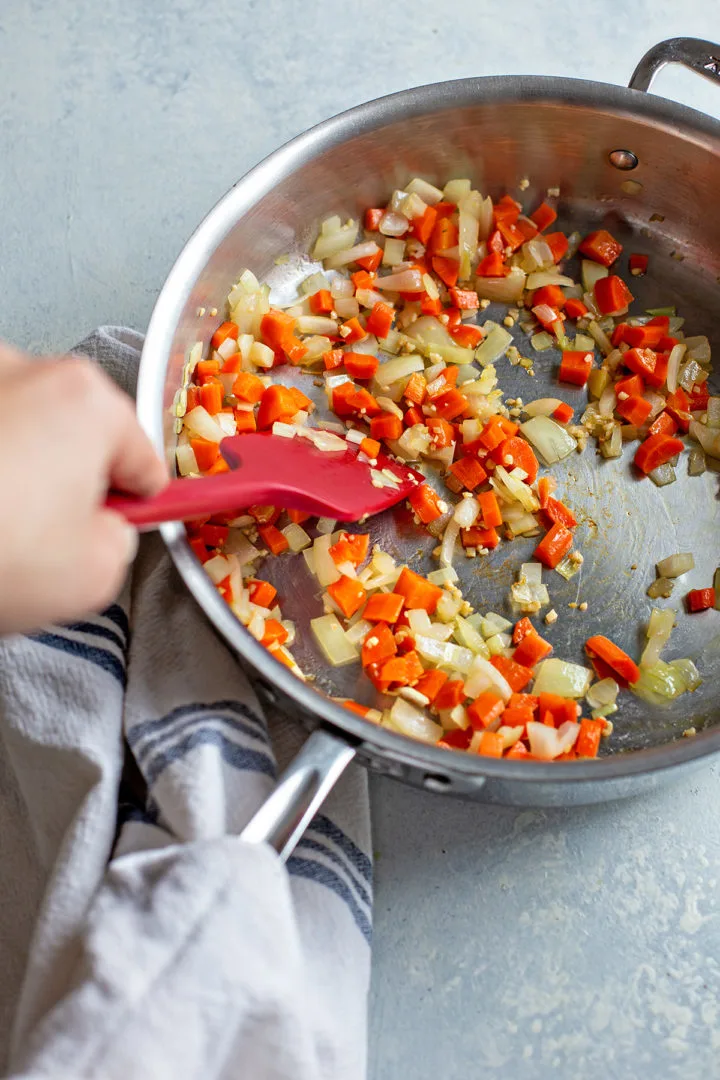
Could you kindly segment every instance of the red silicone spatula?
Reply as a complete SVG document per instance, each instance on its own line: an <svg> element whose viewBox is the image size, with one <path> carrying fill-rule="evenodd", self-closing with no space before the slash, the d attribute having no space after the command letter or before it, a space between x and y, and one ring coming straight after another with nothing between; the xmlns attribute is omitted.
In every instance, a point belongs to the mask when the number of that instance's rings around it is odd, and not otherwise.
<svg viewBox="0 0 720 1080"><path fill-rule="evenodd" d="M245 508L252 505L273 505L346 521L357 521L365 515L378 513L405 499L425 478L418 472L380 454L374 467L359 459L356 445L346 444L344 449L322 451L306 438L286 438L269 434L245 434L224 439L220 445L223 456L230 466L230 471L200 478L172 480L162 492L149 499L112 494L107 501L107 506L121 513L128 522L140 528L151 528L163 522L189 520ZM383 480L382 470L388 469L399 481L398 486L375 486Z"/></svg>

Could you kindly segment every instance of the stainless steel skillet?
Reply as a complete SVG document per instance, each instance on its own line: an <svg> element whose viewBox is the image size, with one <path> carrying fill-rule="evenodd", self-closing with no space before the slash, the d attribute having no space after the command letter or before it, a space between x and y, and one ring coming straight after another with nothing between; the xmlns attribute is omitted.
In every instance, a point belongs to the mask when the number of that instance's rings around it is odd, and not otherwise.
<svg viewBox="0 0 720 1080"><path fill-rule="evenodd" d="M356 217L416 174L441 184L452 176L469 176L484 194L517 193L521 178L531 181L522 198L531 206L559 186L559 226L567 231L608 225L629 251L650 254L650 273L634 283L642 307L676 305L690 333L704 333L720 346L718 315L720 268L720 123L698 112L644 93L663 64L677 61L720 84L720 46L693 39L673 39L654 47L639 63L628 89L580 80L531 77L481 78L424 86L371 102L325 122L278 150L237 183L201 223L174 265L156 304L143 351L138 397L139 417L156 444L172 457L174 442L172 403L189 346L210 334L213 322L199 311L222 310L229 286L245 265L270 282L279 301L289 300L312 267L307 254L319 221L330 213ZM380 772L431 790L492 802L534 805L578 805L639 793L696 766L720 748L716 691L720 660L720 612L682 619L672 639L672 655L693 657L704 676L703 687L666 709L656 709L625 695L608 754L598 761L551 764L484 759L425 746L368 723L333 702L331 696L368 696L354 670L331 671L320 661L304 628L318 609L316 585L298 558L267 563L289 617L296 619L300 633L294 652L315 681L304 684L271 658L232 615L193 557L180 526L168 525L161 531L186 586L270 699L313 731L303 750L244 834L252 840L270 840L286 857L326 793L352 757ZM718 474L714 471L661 489L632 477L627 450L622 461L603 462L590 451L555 468L559 483L583 518L578 539L586 557L584 571L569 582L553 581L551 597L561 616L551 636L558 655L578 660L588 633L604 632L635 654L652 604L645 595L656 560L677 551L693 550L697 568L687 577L687 588L709 584L720 557ZM532 549L532 540L502 546L486 560L465 560L458 565L464 592L476 608L503 611L515 568ZM416 568L430 567L431 537L419 534L401 509L375 520L372 531L384 548ZM529 400L557 390L557 355L543 353L533 380L521 368L502 368L501 383L507 394ZM586 613L567 607L579 598L589 605ZM583 392L562 394L579 405ZM691 725L699 734L681 738Z"/></svg>

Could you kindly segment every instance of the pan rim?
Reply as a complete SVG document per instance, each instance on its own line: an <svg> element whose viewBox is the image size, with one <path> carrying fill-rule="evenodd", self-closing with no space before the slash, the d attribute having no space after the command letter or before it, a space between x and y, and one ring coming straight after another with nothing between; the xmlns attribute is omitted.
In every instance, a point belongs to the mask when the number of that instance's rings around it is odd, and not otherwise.
<svg viewBox="0 0 720 1080"><path fill-rule="evenodd" d="M299 167L336 144L403 119L490 102L497 104L576 105L669 126L675 136L700 143L709 153L720 154L720 122L696 110L661 97L615 85L582 79L524 75L480 77L426 84L377 98L324 120L271 153L236 182L212 208L191 235L172 266L156 302L145 338L138 381L137 409L140 422L159 451L164 452L163 421L163 385L176 325L192 288L208 258L243 215L279 181L292 175ZM483 778L541 784L550 780L570 785L591 780L608 782L635 775L655 773L720 752L720 725L690 738L583 762L544 763L486 759L442 750L367 722L301 680L266 651L238 621L193 556L181 526L171 522L159 530L185 586L229 646L299 706L303 712L343 734L371 759L374 755L427 770L428 774L482 783Z"/></svg>

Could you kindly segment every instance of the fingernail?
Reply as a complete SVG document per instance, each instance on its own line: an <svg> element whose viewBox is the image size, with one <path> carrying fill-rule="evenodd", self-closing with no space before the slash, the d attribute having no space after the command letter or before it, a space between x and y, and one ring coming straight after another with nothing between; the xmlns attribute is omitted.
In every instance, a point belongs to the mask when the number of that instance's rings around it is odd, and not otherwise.
<svg viewBox="0 0 720 1080"><path fill-rule="evenodd" d="M127 564L133 562L137 554L139 542L139 535L138 530L125 522L127 547L126 560Z"/></svg>

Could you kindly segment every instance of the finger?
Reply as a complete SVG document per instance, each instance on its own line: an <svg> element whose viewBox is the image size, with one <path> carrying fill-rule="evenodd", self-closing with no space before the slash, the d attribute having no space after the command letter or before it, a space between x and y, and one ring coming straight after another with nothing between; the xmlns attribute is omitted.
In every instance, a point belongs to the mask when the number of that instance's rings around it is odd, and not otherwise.
<svg viewBox="0 0 720 1080"><path fill-rule="evenodd" d="M81 554L82 580L77 599L78 613L101 610L115 599L122 585L130 565L136 555L138 544L138 532L118 514L113 511L103 509L98 511L86 530L83 540L84 550Z"/></svg>
<svg viewBox="0 0 720 1080"><path fill-rule="evenodd" d="M0 342L0 377L7 375L11 375L24 368L31 362L30 357L20 350L4 342Z"/></svg>
<svg viewBox="0 0 720 1080"><path fill-rule="evenodd" d="M140 426L129 399L117 391L122 400L118 409L118 426L116 447L110 462L110 483L112 488L135 495L150 496L159 492L168 483L168 475L166 465L158 456L149 438Z"/></svg>

